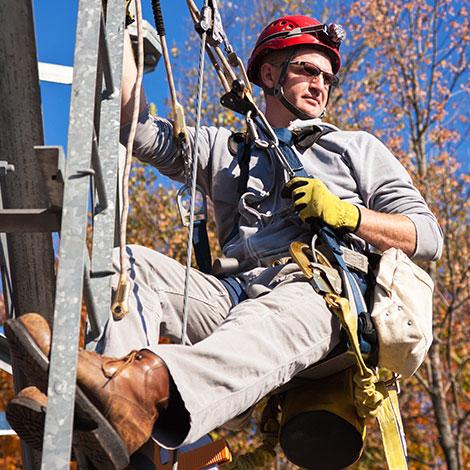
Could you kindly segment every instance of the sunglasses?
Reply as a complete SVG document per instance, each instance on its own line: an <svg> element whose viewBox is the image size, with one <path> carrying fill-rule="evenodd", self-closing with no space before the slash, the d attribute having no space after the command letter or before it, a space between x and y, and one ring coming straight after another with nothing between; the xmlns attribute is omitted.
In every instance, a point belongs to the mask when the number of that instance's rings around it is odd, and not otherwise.
<svg viewBox="0 0 470 470"><path fill-rule="evenodd" d="M338 86L339 80L337 76L333 74L326 72L322 71L319 67L314 64L309 62L299 61L292 61L288 64L301 67L303 74L309 77L318 77L323 74L323 80L326 86Z"/></svg>

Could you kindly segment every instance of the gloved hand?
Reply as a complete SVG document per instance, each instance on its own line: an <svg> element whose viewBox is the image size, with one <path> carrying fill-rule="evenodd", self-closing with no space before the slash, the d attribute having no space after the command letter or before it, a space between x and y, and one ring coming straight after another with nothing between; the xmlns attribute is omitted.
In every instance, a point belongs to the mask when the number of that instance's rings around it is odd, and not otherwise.
<svg viewBox="0 0 470 470"><path fill-rule="evenodd" d="M283 190L283 197L292 197L294 207L299 214L300 218L305 222L312 218L318 218L322 220L330 226L336 229L343 228L353 232L358 228L360 221L360 212L358 207L350 203L343 201L331 192L322 181L316 178L298 177L293 177L286 185Z"/></svg>
<svg viewBox="0 0 470 470"><path fill-rule="evenodd" d="M130 5L132 0L125 0L126 12L126 17L125 19L126 23L126 27L135 22L135 16L130 9L131 5Z"/></svg>

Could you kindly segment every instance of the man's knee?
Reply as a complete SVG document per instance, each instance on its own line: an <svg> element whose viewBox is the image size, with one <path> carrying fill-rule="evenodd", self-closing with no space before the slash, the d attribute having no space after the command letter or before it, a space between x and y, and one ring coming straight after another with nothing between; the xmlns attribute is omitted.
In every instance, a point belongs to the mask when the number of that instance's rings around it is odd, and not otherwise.
<svg viewBox="0 0 470 470"><path fill-rule="evenodd" d="M156 271L158 267L162 268L166 264L174 262L172 259L163 254L149 248L135 244L126 245L125 252L128 264L127 269L131 271L137 269L142 269ZM119 246L113 250L113 265L115 272L119 273L121 269L120 252Z"/></svg>

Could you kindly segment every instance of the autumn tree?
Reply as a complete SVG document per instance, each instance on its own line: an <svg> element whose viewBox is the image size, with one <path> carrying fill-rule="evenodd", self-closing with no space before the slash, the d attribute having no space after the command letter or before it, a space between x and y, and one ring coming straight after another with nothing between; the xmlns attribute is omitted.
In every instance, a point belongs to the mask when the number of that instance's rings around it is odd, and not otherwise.
<svg viewBox="0 0 470 470"><path fill-rule="evenodd" d="M15 436L0 436L0 468L6 470L13 470L21 468L21 456L19 439ZM7 404L14 396L13 377L4 370L0 369L0 412L4 412ZM0 294L0 325L3 324L6 318L3 294Z"/></svg>

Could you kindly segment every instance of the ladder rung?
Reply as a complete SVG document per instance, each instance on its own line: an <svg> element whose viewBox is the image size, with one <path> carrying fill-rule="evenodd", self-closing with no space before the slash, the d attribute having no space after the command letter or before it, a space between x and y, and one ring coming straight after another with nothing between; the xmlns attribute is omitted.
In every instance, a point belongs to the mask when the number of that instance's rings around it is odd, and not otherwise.
<svg viewBox="0 0 470 470"><path fill-rule="evenodd" d="M4 233L27 232L58 232L60 228L61 211L56 208L43 209L0 209L0 232Z"/></svg>

